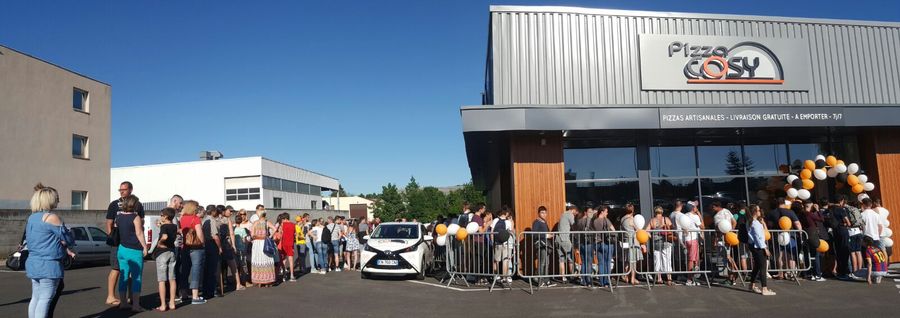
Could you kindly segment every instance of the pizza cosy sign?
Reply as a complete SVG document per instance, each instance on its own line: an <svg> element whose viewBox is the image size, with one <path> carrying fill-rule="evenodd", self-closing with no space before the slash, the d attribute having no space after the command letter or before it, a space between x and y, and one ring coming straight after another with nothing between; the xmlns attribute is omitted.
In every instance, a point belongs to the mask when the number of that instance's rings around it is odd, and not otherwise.
<svg viewBox="0 0 900 318"><path fill-rule="evenodd" d="M796 91L809 90L810 78L809 47L803 39L762 39L737 37L675 35L660 35L640 34L641 81L643 90L765 90Z"/></svg>

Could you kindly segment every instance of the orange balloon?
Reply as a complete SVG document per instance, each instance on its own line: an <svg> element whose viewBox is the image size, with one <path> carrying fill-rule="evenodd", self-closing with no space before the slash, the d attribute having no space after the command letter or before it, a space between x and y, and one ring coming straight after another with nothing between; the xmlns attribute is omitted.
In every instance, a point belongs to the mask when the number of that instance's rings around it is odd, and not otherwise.
<svg viewBox="0 0 900 318"><path fill-rule="evenodd" d="M767 230L765 230L764 237L765 235L765 240L767 241L771 239L771 233Z"/></svg>
<svg viewBox="0 0 900 318"><path fill-rule="evenodd" d="M781 229L784 230L790 230L792 225L791 219L786 216L781 216L783 217L779 218L778 224Z"/></svg>
<svg viewBox="0 0 900 318"><path fill-rule="evenodd" d="M725 236L725 242L730 246L737 246L739 243L738 235L736 233L732 232L728 232Z"/></svg>
<svg viewBox="0 0 900 318"><path fill-rule="evenodd" d="M802 186L804 189L809 190L813 189L815 187L815 183L811 180L809 179L806 179L802 180Z"/></svg>
<svg viewBox="0 0 900 318"><path fill-rule="evenodd" d="M842 160L837 160L836 165L845 165L844 161Z"/></svg>
<svg viewBox="0 0 900 318"><path fill-rule="evenodd" d="M800 173L800 178L804 180L806 180L811 179L812 175L812 170L808 169L802 169Z"/></svg>
<svg viewBox="0 0 900 318"><path fill-rule="evenodd" d="M837 163L837 159L835 156L831 156L831 155L826 157L826 164L829 166L835 166Z"/></svg>
<svg viewBox="0 0 900 318"><path fill-rule="evenodd" d="M438 224L435 228L435 232L439 235L445 235L447 232L447 228L445 224Z"/></svg>
<svg viewBox="0 0 900 318"><path fill-rule="evenodd" d="M461 228L457 233L456 236L457 240L462 241L464 241L468 235L465 229Z"/></svg>
<svg viewBox="0 0 900 318"><path fill-rule="evenodd" d="M853 174L847 176L847 184L851 186L856 186L858 183L859 185L859 178L855 175L851 175Z"/></svg>
<svg viewBox="0 0 900 318"><path fill-rule="evenodd" d="M820 239L819 245L817 249L818 252L820 253L824 253L828 251L829 250L829 246L827 242L828 241L822 240Z"/></svg>
<svg viewBox="0 0 900 318"><path fill-rule="evenodd" d="M804 163L804 167L808 170L814 170L815 168L815 162L811 160L805 160Z"/></svg>
<svg viewBox="0 0 900 318"><path fill-rule="evenodd" d="M857 183L856 185L852 186L852 188L851 189L853 193L858 194L864 192L864 185L860 184Z"/></svg>
<svg viewBox="0 0 900 318"><path fill-rule="evenodd" d="M645 244L649 241L650 237L649 233L644 230L637 230L636 235L637 241L641 244Z"/></svg>

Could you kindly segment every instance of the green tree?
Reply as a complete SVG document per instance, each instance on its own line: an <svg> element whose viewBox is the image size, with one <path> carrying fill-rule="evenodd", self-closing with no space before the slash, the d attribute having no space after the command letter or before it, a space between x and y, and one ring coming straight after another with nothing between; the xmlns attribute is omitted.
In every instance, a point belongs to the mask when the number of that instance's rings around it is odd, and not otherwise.
<svg viewBox="0 0 900 318"><path fill-rule="evenodd" d="M374 211L373 210L375 217L378 217L385 221L393 220L402 217L401 215L405 209L404 198L400 193L396 185L389 183L387 185L382 187L382 192L375 204Z"/></svg>
<svg viewBox="0 0 900 318"><path fill-rule="evenodd" d="M346 197L350 196L344 189L342 185L339 185L339 190L337 191L332 191L330 195L330 197Z"/></svg>
<svg viewBox="0 0 900 318"><path fill-rule="evenodd" d="M446 213L447 205L447 199L443 192L435 187L428 186L417 192L414 196L410 197L408 208L409 212L409 218L415 218L421 221L429 221L433 220L439 215Z"/></svg>
<svg viewBox="0 0 900 318"><path fill-rule="evenodd" d="M464 184L461 188L451 191L447 196L447 215L455 215L462 212L462 206L464 202L469 202L470 204L483 203L485 202L485 198L481 191L477 190L471 182Z"/></svg>
<svg viewBox="0 0 900 318"><path fill-rule="evenodd" d="M745 174L745 168L747 172L755 170L754 163L752 160L745 156L742 158L739 156L737 151L730 150L727 155L725 159L726 163L726 168L724 172L728 175L741 175Z"/></svg>

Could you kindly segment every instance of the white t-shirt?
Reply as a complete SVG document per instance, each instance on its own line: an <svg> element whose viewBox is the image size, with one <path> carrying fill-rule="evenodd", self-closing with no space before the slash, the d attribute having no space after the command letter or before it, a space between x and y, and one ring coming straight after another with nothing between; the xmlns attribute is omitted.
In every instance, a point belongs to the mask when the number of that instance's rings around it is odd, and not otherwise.
<svg viewBox="0 0 900 318"><path fill-rule="evenodd" d="M254 213L249 219L250 223L254 223L259 220L260 217L259 217L258 213Z"/></svg>
<svg viewBox="0 0 900 318"><path fill-rule="evenodd" d="M322 241L322 227L316 226L314 227L313 227L308 231L308 235L311 235L316 238L314 239L314 243L318 243Z"/></svg>
<svg viewBox="0 0 900 318"><path fill-rule="evenodd" d="M513 228L513 225L511 221L507 219L508 220L503 220L505 221L506 229L512 234L510 239L505 242L504 245L510 246L514 246L516 244L516 240L511 237L513 236L515 232ZM498 218L492 220L490 225L493 232L500 219Z"/></svg>
<svg viewBox="0 0 900 318"><path fill-rule="evenodd" d="M734 220L733 215L728 209L723 209L718 212L714 215L714 223L718 228L718 224L723 220L727 220L731 225L731 221Z"/></svg>
<svg viewBox="0 0 900 318"><path fill-rule="evenodd" d="M677 232L677 237L679 242L683 240L683 234L680 230L680 226L678 222L676 221L684 214L680 211L673 211L670 215L671 220L673 227Z"/></svg>
<svg viewBox="0 0 900 318"><path fill-rule="evenodd" d="M880 238L880 232L878 228L882 221L882 220L878 213L871 209L865 209L861 214L863 225L863 233L877 242Z"/></svg>
<svg viewBox="0 0 900 318"><path fill-rule="evenodd" d="M697 240L699 236L700 225L702 224L700 216L694 213L687 214L691 221L688 226L685 230L694 231L687 234L685 238L686 241L690 241Z"/></svg>

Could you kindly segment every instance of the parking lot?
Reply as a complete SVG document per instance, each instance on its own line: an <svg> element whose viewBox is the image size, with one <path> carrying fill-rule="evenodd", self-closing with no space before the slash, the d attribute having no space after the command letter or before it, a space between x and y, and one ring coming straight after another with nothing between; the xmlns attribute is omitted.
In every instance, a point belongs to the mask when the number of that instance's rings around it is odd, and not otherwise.
<svg viewBox="0 0 900 318"><path fill-rule="evenodd" d="M558 287L538 290L532 295L524 282L516 282L511 290L496 290L490 293L483 287L444 287L432 278L421 281L383 280L362 280L357 272L341 272L324 275L306 275L297 282L264 289L251 288L246 291L227 293L225 297L213 299L204 305L186 305L167 313L146 312L136 316L207 317L291 317L312 315L316 317L361 316L369 317L430 316L453 314L497 317L528 316L571 317L591 315L629 316L666 315L701 317L720 317L724 314L789 316L794 315L826 317L845 316L849 313L886 317L894 315L900 295L894 279L886 279L882 284L870 287L863 283L829 281L820 283L803 281L801 286L791 282L775 281L769 285L779 294L773 297L754 295L738 287L715 286L711 288L678 286L653 288L622 286L612 293L608 290ZM129 313L107 308L104 304L107 266L76 268L66 273L66 288L56 311L56 317L128 317ZM1 271L0 317L23 317L27 311L31 285L22 272ZM153 263L147 263L141 304L146 308L158 306L155 275L151 270Z"/></svg>

